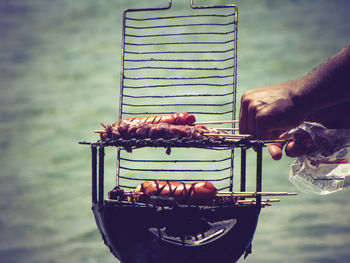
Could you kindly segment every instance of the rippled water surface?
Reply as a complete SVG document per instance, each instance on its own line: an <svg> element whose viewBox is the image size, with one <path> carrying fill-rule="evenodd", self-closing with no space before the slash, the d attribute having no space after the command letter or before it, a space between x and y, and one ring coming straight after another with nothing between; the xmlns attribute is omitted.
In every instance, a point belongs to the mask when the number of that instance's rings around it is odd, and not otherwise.
<svg viewBox="0 0 350 263"><path fill-rule="evenodd" d="M113 122L117 119L119 87L121 24L122 12L125 8L154 5L156 1L112 0L93 1L39 0L0 0L0 7L0 174L0 263L63 263L118 262L104 245L95 225L91 210L89 149L76 143L82 140L96 140L96 135L91 132L98 127L98 121ZM238 97L246 90L285 81L302 76L350 42L350 2L345 0L239 0L238 81ZM349 190L329 196L320 197L300 194L296 197L284 197L281 202L271 207L263 209L253 243L253 253L244 262L261 263L281 262L294 263L350 262L350 223ZM265 151L263 189L273 191L297 191L288 180L289 165L293 160L286 158L279 162L272 161ZM112 186L114 178L109 178L107 185Z"/></svg>

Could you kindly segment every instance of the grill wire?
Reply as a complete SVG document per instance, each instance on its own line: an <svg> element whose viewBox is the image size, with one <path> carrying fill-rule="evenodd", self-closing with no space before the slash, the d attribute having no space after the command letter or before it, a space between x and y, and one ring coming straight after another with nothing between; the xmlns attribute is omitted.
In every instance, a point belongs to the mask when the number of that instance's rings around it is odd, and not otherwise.
<svg viewBox="0 0 350 263"><path fill-rule="evenodd" d="M120 100L119 118L164 114L175 112L188 112L194 114L200 121L234 119L236 102L236 77L237 31L237 11L235 6L194 6L193 2L184 12L182 7L180 13L170 0L168 6L163 8L131 9L125 11L123 19L122 54ZM164 148L135 148L132 153L127 153L123 148L118 148L117 159L117 185L122 188L131 189L135 187L142 181L160 179L182 181L191 181L205 180L214 182L219 189L233 189L233 178L234 148L178 148L174 147L170 155L166 155Z"/></svg>

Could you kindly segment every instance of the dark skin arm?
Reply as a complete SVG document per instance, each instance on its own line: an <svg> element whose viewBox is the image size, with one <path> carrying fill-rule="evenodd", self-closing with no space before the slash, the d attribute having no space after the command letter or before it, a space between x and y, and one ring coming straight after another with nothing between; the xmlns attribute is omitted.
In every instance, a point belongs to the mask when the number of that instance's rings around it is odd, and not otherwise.
<svg viewBox="0 0 350 263"><path fill-rule="evenodd" d="M240 124L239 128L241 134L250 134L259 139L283 139L283 133L291 129L296 127L305 121L313 121L318 122L324 125L328 128L350 128L350 119L347 113L350 109L350 45L334 55L305 77L299 79L276 85L248 91L242 95L241 101L240 118ZM286 154L293 157L303 154L308 151L308 146L291 141L286 147ZM283 146L282 144L271 144L269 148L272 158L277 160L281 158Z"/></svg>

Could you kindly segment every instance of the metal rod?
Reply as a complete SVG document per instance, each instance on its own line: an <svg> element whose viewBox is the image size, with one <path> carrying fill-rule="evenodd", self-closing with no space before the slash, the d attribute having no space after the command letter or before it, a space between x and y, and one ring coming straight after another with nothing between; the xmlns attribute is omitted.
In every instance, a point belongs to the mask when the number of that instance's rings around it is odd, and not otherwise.
<svg viewBox="0 0 350 263"><path fill-rule="evenodd" d="M263 146L262 144L257 146L257 167L256 176L256 190L257 192L261 192L262 190L262 150ZM261 204L261 194L257 194L256 201L256 203L259 207Z"/></svg>
<svg viewBox="0 0 350 263"><path fill-rule="evenodd" d="M234 148L232 148L231 151L231 162L230 177L230 181L229 190L232 191L233 191L233 187L234 171Z"/></svg>
<svg viewBox="0 0 350 263"><path fill-rule="evenodd" d="M226 167L215 169L168 169L162 168L164 169L146 168L137 168L124 166L120 166L120 170L121 169L132 171L144 171L163 172L221 172L230 169L230 167Z"/></svg>
<svg viewBox="0 0 350 263"><path fill-rule="evenodd" d="M190 1L191 5L191 8L195 9L199 9L214 8L228 8L228 7L237 9L237 6L234 4L218 5L196 5L194 0L192 0Z"/></svg>
<svg viewBox="0 0 350 263"><path fill-rule="evenodd" d="M149 54L205 54L203 53L212 54L220 54L227 53L235 50L231 49L227 49L225 50L192 50L194 51L186 50L181 51L177 50L159 51L141 51L137 52L133 51L125 51L125 53L130 54L146 55ZM231 75L230 75L231 77L233 76Z"/></svg>
<svg viewBox="0 0 350 263"><path fill-rule="evenodd" d="M145 89L160 88L169 88L185 86L185 87L189 86L194 87L192 86L197 86L204 87L202 86L215 87L223 87L232 86L232 84L230 83L218 84L220 83L190 83L192 84L184 83L176 83L172 84L167 84L149 85L129 86L124 86L124 88L133 89L142 89L147 88ZM202 94L204 93L192 94L188 94L188 97L193 96L211 96L209 97L216 96L225 96L234 94L231 90L230 92L221 94L220 93ZM129 95L130 97L141 98L145 98L148 96L133 96ZM178 95L170 95L170 94L165 97L175 97ZM185 95L180 95L183 96Z"/></svg>
<svg viewBox="0 0 350 263"><path fill-rule="evenodd" d="M160 16L156 17L144 18L133 18L129 17L126 19L137 21L155 20L159 20L176 19L186 18L205 17L229 17L234 16L234 13L230 14L204 14L186 15L167 16L166 17Z"/></svg>
<svg viewBox="0 0 350 263"><path fill-rule="evenodd" d="M163 163L187 163L185 162L194 163L199 163L197 162L205 163L220 162L224 162L230 160L231 158L229 157L221 159L209 159L205 160L199 159L192 159L188 160L184 159L173 159L169 160L157 159L156 160L150 159L130 159L128 158L120 157L120 160L131 162L140 162Z"/></svg>
<svg viewBox="0 0 350 263"><path fill-rule="evenodd" d="M212 45L217 44L217 45L230 43L234 41L234 39L228 39L230 40L222 41L218 41L212 42L208 41L204 41L198 42L200 41L194 42L158 42L142 43L128 42L124 43L127 45L138 46L149 46L168 45L197 45L195 44L202 45ZM233 66L229 67L232 68Z"/></svg>
<svg viewBox="0 0 350 263"><path fill-rule="evenodd" d="M210 35L228 35L234 33L234 30L229 30L231 31L226 31L220 32L216 31L210 32L190 32L172 33L154 34L126 34L125 36L129 37L140 38L147 37L145 38L162 37L171 37L175 36L176 37L183 36Z"/></svg>
<svg viewBox="0 0 350 263"><path fill-rule="evenodd" d="M234 67L232 66L220 68L216 67L206 67L208 68L200 67L196 68L192 67L168 67L162 66L164 67L158 66L143 66L141 67L129 67L124 69L127 70L143 70L147 69L152 70L189 70L196 71L201 70L208 71L212 70L217 71L224 71L228 69L232 69Z"/></svg>
<svg viewBox="0 0 350 263"><path fill-rule="evenodd" d="M232 56L229 56L231 57L220 59L164 59L158 58L156 59L152 58L140 59L125 59L126 62L192 62L190 63L197 62L223 62L227 61L232 60L236 57ZM232 85L232 83L229 84Z"/></svg>
<svg viewBox="0 0 350 263"><path fill-rule="evenodd" d="M92 203L95 204L97 203L97 151L96 146L92 145L91 146L91 157L92 177Z"/></svg>
<svg viewBox="0 0 350 263"><path fill-rule="evenodd" d="M167 25L169 24L163 25L145 26L125 26L126 28L133 29L156 29L162 28L181 27L189 27L196 26L194 27L201 26L221 26L225 27L226 26L233 25L234 23L234 21L226 23L201 23L183 24L175 24Z"/></svg>
<svg viewBox="0 0 350 263"><path fill-rule="evenodd" d="M240 187L240 191L244 192L246 189L246 148L242 147L244 148L241 148L241 178Z"/></svg>
<svg viewBox="0 0 350 263"><path fill-rule="evenodd" d="M146 107L150 106L157 107L168 107L181 106L185 106L208 107L217 107L222 106L229 105L233 103L231 100L230 102L219 104L212 104L206 103L208 104L198 103L176 103L158 104L154 104L156 103L150 104L137 104L123 103L124 106L135 107Z"/></svg>
<svg viewBox="0 0 350 263"><path fill-rule="evenodd" d="M233 78L233 93L232 102L233 100L232 109L232 119L235 120L236 118L236 103L237 97L236 99L237 88L237 44L238 16L238 11L237 7L235 7L234 26L234 39L235 41L233 43L233 55L236 59L234 61L233 59L234 66L232 70ZM236 127L237 122L232 123L232 127Z"/></svg>
<svg viewBox="0 0 350 263"><path fill-rule="evenodd" d="M99 147L99 159L98 184L98 204L101 205L103 204L104 196L104 153L104 147Z"/></svg>
<svg viewBox="0 0 350 263"><path fill-rule="evenodd" d="M119 146L117 149L117 154L116 169L116 186L119 187L120 181L120 177L119 179L120 173L120 168L121 156L120 158L121 152L120 154L121 150Z"/></svg>
<svg viewBox="0 0 350 263"><path fill-rule="evenodd" d="M118 176L122 179L126 179L134 181L148 181L161 180L165 180L165 179L147 178L141 177L133 178L135 177L122 176ZM199 180L197 179L188 179L181 178L177 179L171 179L171 181L180 182L194 182ZM225 177L213 179L206 179L206 181L214 182L218 182L226 180L230 178L231 177L227 176Z"/></svg>
<svg viewBox="0 0 350 263"><path fill-rule="evenodd" d="M127 113L129 115L142 115L140 114L147 115L156 115L165 114L169 114L169 110L168 112L162 112L156 111L158 112L124 112L122 113ZM192 112L187 112L190 113L212 115L223 115L231 113L231 111L219 112L214 112L210 111L206 112L196 112L190 111Z"/></svg>

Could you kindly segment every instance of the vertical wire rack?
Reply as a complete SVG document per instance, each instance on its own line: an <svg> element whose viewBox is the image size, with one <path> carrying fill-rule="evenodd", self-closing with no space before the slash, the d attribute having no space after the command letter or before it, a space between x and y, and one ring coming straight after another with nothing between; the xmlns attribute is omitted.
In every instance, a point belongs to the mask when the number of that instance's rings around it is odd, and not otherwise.
<svg viewBox="0 0 350 263"><path fill-rule="evenodd" d="M195 114L202 121L217 119L234 119L236 107L237 51L237 8L234 4L222 5L200 5L192 0L188 9L180 6L181 12L173 5L173 1L169 0L167 6L158 8L129 9L124 12L122 34L122 51L119 118L138 116L158 115L181 111ZM130 154L119 148L117 155L117 186L127 189L132 189L141 181L159 179L175 180L184 182L188 181L205 180L215 182L220 190L233 190L234 149L209 148L203 149L175 149L169 156L165 156L163 149L139 149Z"/></svg>

